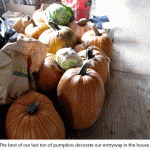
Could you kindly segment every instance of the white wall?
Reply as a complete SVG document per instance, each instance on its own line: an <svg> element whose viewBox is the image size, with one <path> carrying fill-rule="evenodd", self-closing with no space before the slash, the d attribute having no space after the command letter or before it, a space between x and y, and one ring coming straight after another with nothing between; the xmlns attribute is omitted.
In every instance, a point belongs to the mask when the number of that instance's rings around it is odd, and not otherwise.
<svg viewBox="0 0 150 150"><path fill-rule="evenodd" d="M117 26L121 28L120 32L118 32L118 34L122 34L122 36L130 36L138 39L144 42L150 42L150 19L150 0L95 0L95 5L97 10L99 10L99 13L102 12L107 15L111 22L114 22Z"/></svg>

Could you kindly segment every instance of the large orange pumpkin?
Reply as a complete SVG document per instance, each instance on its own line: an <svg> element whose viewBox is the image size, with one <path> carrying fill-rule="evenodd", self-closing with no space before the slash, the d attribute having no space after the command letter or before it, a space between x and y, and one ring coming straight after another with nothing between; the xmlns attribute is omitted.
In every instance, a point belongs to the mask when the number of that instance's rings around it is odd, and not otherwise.
<svg viewBox="0 0 150 150"><path fill-rule="evenodd" d="M61 108L62 108L62 112L64 115L68 120L67 121L73 129L77 130L84 129L91 126L98 118L102 110L105 95L104 86L101 76L96 72L92 69L88 68L90 61L88 61L81 67L76 68L72 68L66 71L61 78L59 83L57 87L57 96L58 102Z"/></svg>
<svg viewBox="0 0 150 150"><path fill-rule="evenodd" d="M82 51L78 53L81 58L82 58L83 62L84 63L91 59L92 61L91 60L91 65L88 67L94 70L102 77L104 85L106 81L108 76L109 70L109 63L110 59L105 55L103 51L96 47L88 47L87 49Z"/></svg>
<svg viewBox="0 0 150 150"><path fill-rule="evenodd" d="M48 44L49 46L49 51L47 52L54 54L56 54L57 51L62 48L68 47L72 47L72 48L76 45L77 41L77 38L75 34L69 27L63 26L57 26L56 24L49 22L49 23L52 28L53 29L49 29L43 32L39 38L39 40L45 44Z"/></svg>
<svg viewBox="0 0 150 150"><path fill-rule="evenodd" d="M62 120L57 112L54 107L50 99L44 95L36 92L30 92L21 96L13 102L13 103L9 108L6 118L6 122L5 123L7 138L10 139L65 139L66 134L64 125Z"/></svg>
<svg viewBox="0 0 150 150"><path fill-rule="evenodd" d="M91 31L91 27L87 24L87 19L85 18L80 19L78 22L72 22L67 25L68 27L72 29L75 34L76 34L78 43L81 43L81 38L85 32L89 31L90 29Z"/></svg>
<svg viewBox="0 0 150 150"><path fill-rule="evenodd" d="M98 29L94 26L92 26L92 30L88 31L85 33L84 34L81 39L82 43L88 43L88 46L95 46L101 49L110 59L112 58L112 54L113 44L111 39L107 33L105 31Z"/></svg>

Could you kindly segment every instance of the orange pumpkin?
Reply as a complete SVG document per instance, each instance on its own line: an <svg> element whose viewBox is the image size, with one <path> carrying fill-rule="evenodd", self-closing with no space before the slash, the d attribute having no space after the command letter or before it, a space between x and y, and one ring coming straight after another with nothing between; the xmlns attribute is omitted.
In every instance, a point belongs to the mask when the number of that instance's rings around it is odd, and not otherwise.
<svg viewBox="0 0 150 150"><path fill-rule="evenodd" d="M112 58L112 54L113 44L111 38L109 36L105 31L97 29L95 26L92 26L92 30L88 31L83 35L81 39L82 43L88 43L88 46L95 46L101 49L110 59Z"/></svg>
<svg viewBox="0 0 150 150"><path fill-rule="evenodd" d="M43 63L38 71L34 73L35 81L38 89L45 93L49 93L51 91L56 87L57 87L59 81L64 72L64 71L60 69L60 68L55 61L56 56L50 53L47 53L44 63Z"/></svg>
<svg viewBox="0 0 150 150"><path fill-rule="evenodd" d="M107 80L108 75L109 71L109 63L110 59L98 48L94 47L88 47L87 49L82 51L78 53L81 58L82 58L83 62L83 64L87 62L87 61L91 59L91 65L88 67L94 70L102 77L104 85Z"/></svg>
<svg viewBox="0 0 150 150"><path fill-rule="evenodd" d="M36 22L45 22L46 17L45 16L44 11L46 8L45 4L43 3L40 8L35 11L32 16L33 20Z"/></svg>
<svg viewBox="0 0 150 150"><path fill-rule="evenodd" d="M6 118L6 123L5 123L7 138L10 139L65 139L66 133L63 121L62 120L57 112L54 107L53 104L50 99L46 96L42 94L35 92L30 92L21 96L13 102L13 103L9 108Z"/></svg>
<svg viewBox="0 0 150 150"><path fill-rule="evenodd" d="M57 96L58 102L60 106L62 109L62 114L68 119L67 121L73 129L77 130L84 129L91 126L98 118L102 110L105 95L104 86L101 76L96 72L92 69L88 68L89 65L91 60L87 61L82 67L74 68L72 68L66 71L61 78L57 87Z"/></svg>
<svg viewBox="0 0 150 150"><path fill-rule="evenodd" d="M67 25L70 29L71 28L77 37L78 44L79 43L81 43L81 38L85 32L89 31L90 29L91 31L91 27L87 24L87 19L85 18L80 19L78 22L72 22Z"/></svg>
<svg viewBox="0 0 150 150"><path fill-rule="evenodd" d="M86 49L88 47L87 43L80 43L82 44L77 44L74 48L74 49L77 53L81 51Z"/></svg>
<svg viewBox="0 0 150 150"><path fill-rule="evenodd" d="M46 23L42 22L37 22L35 23L33 19L30 20L33 22L28 25L27 26L25 29L25 35L28 37L38 39L41 34L46 30L50 28Z"/></svg>
<svg viewBox="0 0 150 150"><path fill-rule="evenodd" d="M43 32L39 38L39 40L45 44L48 44L49 46L49 51L47 52L54 54L56 54L57 51L62 48L69 47L73 48L76 44L77 42L77 38L75 34L69 27L63 26L57 26L56 24L49 22L49 23L52 28L53 29L49 29Z"/></svg>

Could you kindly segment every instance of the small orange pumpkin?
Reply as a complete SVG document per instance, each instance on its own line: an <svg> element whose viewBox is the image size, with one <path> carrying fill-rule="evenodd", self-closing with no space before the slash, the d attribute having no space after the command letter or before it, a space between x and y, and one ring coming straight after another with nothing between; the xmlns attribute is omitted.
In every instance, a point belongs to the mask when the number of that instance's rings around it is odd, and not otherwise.
<svg viewBox="0 0 150 150"><path fill-rule="evenodd" d="M43 3L39 9L38 9L33 13L32 17L35 22L45 22L46 18L44 12L44 11L46 8L45 4Z"/></svg>
<svg viewBox="0 0 150 150"><path fill-rule="evenodd" d="M62 120L54 107L54 106L50 99L46 96L37 92L31 92L24 94L14 101L12 105L9 108L8 112L6 116L6 120L5 125L7 137L9 139L65 139L66 135L64 124Z"/></svg>
<svg viewBox="0 0 150 150"><path fill-rule="evenodd" d="M31 19L31 23L28 25L27 26L25 29L25 35L28 37L38 39L41 34L46 30L50 28L46 23L42 22L37 22L35 23L33 19Z"/></svg>
<svg viewBox="0 0 150 150"><path fill-rule="evenodd" d="M38 90L40 90L44 93L46 93L46 94L50 92L56 87L57 87L59 81L64 72L64 71L60 69L60 68L55 61L56 56L50 53L47 53L44 63L42 64L38 71L34 73L35 80Z"/></svg>
<svg viewBox="0 0 150 150"><path fill-rule="evenodd" d="M85 33L84 34L81 39L82 43L88 43L88 46L95 46L101 49L110 59L112 58L112 54L113 44L111 39L107 33L105 31L98 29L94 26L92 26L92 30L88 31Z"/></svg>
<svg viewBox="0 0 150 150"><path fill-rule="evenodd" d="M107 80L109 71L109 63L110 59L103 53L103 51L96 47L88 47L87 49L82 51L78 53L81 58L82 58L83 62L83 64L87 62L87 61L91 59L91 65L88 67L94 70L102 77L104 85Z"/></svg>
<svg viewBox="0 0 150 150"><path fill-rule="evenodd" d="M87 43L80 43L82 44L77 44L74 48L74 49L77 53L81 51L86 49L88 47Z"/></svg>
<svg viewBox="0 0 150 150"><path fill-rule="evenodd" d="M91 31L91 27L87 24L87 19L85 18L80 19L78 22L72 22L67 25L70 29L71 28L77 37L78 44L79 43L81 43L81 38L85 32L89 31L90 29Z"/></svg>

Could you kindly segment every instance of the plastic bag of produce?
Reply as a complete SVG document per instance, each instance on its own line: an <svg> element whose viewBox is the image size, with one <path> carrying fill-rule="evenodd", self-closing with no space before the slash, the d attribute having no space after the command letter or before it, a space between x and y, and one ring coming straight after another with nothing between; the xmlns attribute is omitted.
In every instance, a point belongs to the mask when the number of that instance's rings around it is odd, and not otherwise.
<svg viewBox="0 0 150 150"><path fill-rule="evenodd" d="M10 28L11 27L7 24L5 19L4 18L0 18L0 44L1 42L0 46L0 50L6 43L11 42L15 42L17 40L17 36L18 34L14 29Z"/></svg>
<svg viewBox="0 0 150 150"><path fill-rule="evenodd" d="M59 4L55 3L52 4L44 10L44 12L46 16L48 22L52 22L58 25L66 25L74 20L74 13L71 8L64 5Z"/></svg>

